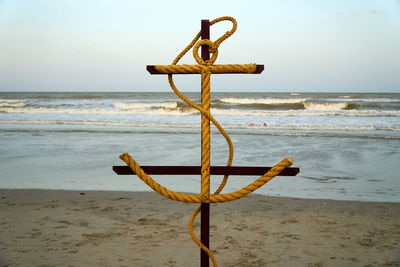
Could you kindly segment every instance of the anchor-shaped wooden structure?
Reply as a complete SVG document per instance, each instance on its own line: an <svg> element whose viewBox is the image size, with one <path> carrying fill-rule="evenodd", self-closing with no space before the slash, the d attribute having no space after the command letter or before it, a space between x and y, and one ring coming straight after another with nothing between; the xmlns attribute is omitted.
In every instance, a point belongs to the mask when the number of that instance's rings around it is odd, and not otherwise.
<svg viewBox="0 0 400 267"><path fill-rule="evenodd" d="M113 170L120 175L126 175L135 174L157 192L169 198L181 201L201 203L199 210L201 213L201 244L197 244L202 247L200 261L202 267L209 266L209 255L215 265L216 263L208 249L209 247L209 238L210 208L209 203L224 202L237 199L257 189L270 180L276 175L287 176L294 176L299 172L299 168L290 168L292 161L288 158L283 160L273 167L231 166L233 154L233 147L230 155L227 166L210 166L210 120L215 124L222 134L224 134L222 128L213 118L210 113L210 93L209 78L211 73L215 74L230 73L250 73L259 74L265 69L263 65L250 64L238 65L213 65L218 53L218 47L220 43L232 34L236 29L236 21L230 17L222 17L210 22L209 20L202 20L201 25L201 31L192 42L177 58L172 65L153 65L147 66L147 70L152 74L168 74L170 83L175 93L185 101L190 102L177 90L172 81L172 74L192 74L197 73L202 75L202 101L201 108L195 104L192 105L202 112L201 130L202 150L202 166L140 166L126 153L120 156L129 166L113 166ZM188 195L171 191L163 187L149 177L148 174L169 175L192 175L201 174L202 187L200 195ZM219 194L226 182L229 175L261 175L260 178L245 188L228 194ZM223 20L230 20L233 24L232 30L228 32L215 42L210 41L210 25ZM177 61L192 47L200 36L202 41L197 42L193 49L194 56L199 65L176 65ZM224 180L217 192L210 196L209 183L210 175L225 175ZM201 45L201 59L197 54ZM192 215L191 223L198 212ZM230 145L230 138L224 135ZM213 54L211 59L209 49ZM196 237L192 236L196 243Z"/></svg>

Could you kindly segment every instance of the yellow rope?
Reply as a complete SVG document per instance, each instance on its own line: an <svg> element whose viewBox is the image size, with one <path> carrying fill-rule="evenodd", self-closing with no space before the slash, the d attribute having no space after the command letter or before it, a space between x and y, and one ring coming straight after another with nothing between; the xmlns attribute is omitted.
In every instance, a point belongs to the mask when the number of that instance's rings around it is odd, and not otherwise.
<svg viewBox="0 0 400 267"><path fill-rule="evenodd" d="M136 174L137 176L151 188L158 193L170 199L179 201L183 202L196 203L216 203L232 201L243 197L259 188L269 181L277 175L283 170L292 164L293 162L290 158L286 158L277 164L266 173L250 184L243 188L233 192L225 194L216 193L203 200L201 194L199 195L184 194L170 190L157 183L157 182L144 172L140 165L127 153L123 153L120 157Z"/></svg>
<svg viewBox="0 0 400 267"><path fill-rule="evenodd" d="M232 28L214 42L207 39L199 40L201 33L200 31L186 48L175 58L171 65L156 65L155 68L159 73L168 73L168 80L172 89L176 95L192 107L198 110L202 115L202 144L201 191L199 195L184 194L172 191L162 186L144 172L138 163L126 152L119 157L136 173L138 177L156 192L170 199L184 202L199 203L212 203L232 201L243 197L259 188L276 176L284 169L288 167L293 163L292 159L287 158L278 163L262 176L253 182L243 188L233 192L225 194L220 194L228 179L228 175L225 175L220 185L214 194L210 195L210 121L214 124L219 131L225 138L228 144L229 150L229 154L227 162L227 166L231 166L233 158L233 145L228 135L222 127L214 118L210 113L210 77L212 73L228 73L232 72L253 73L256 68L256 64L247 64L213 65L218 55L218 48L221 43L235 32L237 27L236 19L230 17L220 17L210 22L210 26L221 21L227 20L232 22ZM202 85L202 101L201 106L197 105L182 94L176 87L171 76L175 73L201 73ZM200 242L196 237L193 230L193 223L200 210L200 206L193 214L189 222L189 231L192 238L197 245L207 253L212 261L214 266L217 266L215 258L209 249ZM193 46L193 56L199 65L176 65L179 61ZM203 45L209 46L209 52L213 54L209 60L203 60L198 54L198 49Z"/></svg>

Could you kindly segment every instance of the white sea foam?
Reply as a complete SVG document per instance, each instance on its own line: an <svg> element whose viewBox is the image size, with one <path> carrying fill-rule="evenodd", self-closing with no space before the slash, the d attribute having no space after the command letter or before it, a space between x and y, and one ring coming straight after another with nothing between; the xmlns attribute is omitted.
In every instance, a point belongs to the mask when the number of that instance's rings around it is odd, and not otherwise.
<svg viewBox="0 0 400 267"><path fill-rule="evenodd" d="M285 130L292 131L290 130L313 131L346 131L350 132L355 131L400 131L400 126L392 126L370 125L367 126L333 125L271 125L265 126L261 124L257 125L239 124L227 124L222 126L226 129L244 129L261 130L259 129L268 130ZM173 129L178 128L200 128L200 124L188 123L147 123L125 122L97 121L67 120L0 120L0 123L5 124L47 124L51 125L55 124L60 125L76 125L99 126L128 127L155 128L169 128Z"/></svg>
<svg viewBox="0 0 400 267"><path fill-rule="evenodd" d="M5 99L0 99L0 107L19 107L26 106L27 104L25 100L21 100Z"/></svg>
<svg viewBox="0 0 400 267"><path fill-rule="evenodd" d="M270 129L279 130L303 130L312 131L316 130L318 131L322 130L335 131L390 131L400 131L400 127L396 126L381 126L377 125L361 126L338 125L287 125L283 126L277 125L279 126L271 126L267 127ZM266 128L263 126L259 126L259 128Z"/></svg>
<svg viewBox="0 0 400 267"><path fill-rule="evenodd" d="M320 109L314 108L303 110L284 110L286 111L256 110L226 109L211 108L211 113L214 115L239 116L333 116L356 117L400 117L400 111L388 111L366 110L342 110L343 107L331 107L322 105ZM102 108L88 109L72 109L42 108L35 108L8 107L4 108L0 108L0 113L38 114L79 114L110 115L133 115L137 114L152 115L178 116L195 115L200 113L196 110L191 108L177 109L167 109L163 108L155 109L106 109Z"/></svg>
<svg viewBox="0 0 400 267"><path fill-rule="evenodd" d="M0 107L22 107L28 105L25 103L21 103L23 102L17 103L6 103L2 102L4 103L0 103Z"/></svg>
<svg viewBox="0 0 400 267"><path fill-rule="evenodd" d="M219 99L219 100L226 103L237 104L282 104L301 103L307 100L305 99L296 99L298 98L290 99L277 99L271 98L263 99L243 98L223 98Z"/></svg>
<svg viewBox="0 0 400 267"><path fill-rule="evenodd" d="M159 108L168 108L173 109L177 108L178 104L177 101L172 101L174 102L158 103L115 103L114 106L119 109L140 109Z"/></svg>
<svg viewBox="0 0 400 267"><path fill-rule="evenodd" d="M348 105L348 103L318 103L306 102L305 104L304 102L304 107L309 110L330 111L342 110L345 109Z"/></svg>
<svg viewBox="0 0 400 267"><path fill-rule="evenodd" d="M356 117L400 117L400 111L388 111L366 110L311 110L297 110L275 111L247 110L229 109L231 110L221 109L215 109L211 108L211 113L215 115L221 115L244 116L290 116L288 117L297 116L333 116Z"/></svg>
<svg viewBox="0 0 400 267"><path fill-rule="evenodd" d="M0 103L5 102L13 103L16 102L22 102L25 100L14 99L16 100L12 99L0 99Z"/></svg>
<svg viewBox="0 0 400 267"><path fill-rule="evenodd" d="M0 113L10 113L33 114L95 114L122 115L137 114L160 115L177 115L175 116L196 114L198 112L194 109L189 109L191 108L181 110L175 109L167 109L163 108L155 109L105 109L101 108L89 109L68 109L46 108L41 107L39 108L0 108Z"/></svg>
<svg viewBox="0 0 400 267"><path fill-rule="evenodd" d="M72 120L0 120L0 123L7 124L41 124L39 125L47 124L54 125L52 124L63 125L79 125L98 126L102 126L125 127L138 127L159 128L198 128L201 126L198 124L193 124L161 123L149 123L127 122L122 122L100 121L94 121Z"/></svg>

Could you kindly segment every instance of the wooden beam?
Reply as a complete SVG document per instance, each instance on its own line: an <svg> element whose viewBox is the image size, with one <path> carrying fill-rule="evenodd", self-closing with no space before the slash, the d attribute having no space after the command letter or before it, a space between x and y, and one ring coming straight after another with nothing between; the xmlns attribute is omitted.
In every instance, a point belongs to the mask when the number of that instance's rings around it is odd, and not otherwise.
<svg viewBox="0 0 400 267"><path fill-rule="evenodd" d="M264 69L264 65L257 65L256 68L255 72L251 73L237 72L229 72L219 73L217 72L212 74L261 74ZM162 73L158 72L155 68L155 65L147 65L146 68L149 73L153 75L153 74L160 75L164 74L164 75L169 73ZM197 74L195 73L173 73L174 75L177 74Z"/></svg>
<svg viewBox="0 0 400 267"><path fill-rule="evenodd" d="M246 166L211 166L210 171L211 175L230 175L253 176L260 176L264 174L269 171L272 167ZM163 175L201 175L201 166L141 166L144 171L148 174ZM134 175L135 173L127 166L113 166L113 170L119 175ZM278 176L296 176L299 172L299 168L294 167L290 167L283 170Z"/></svg>
<svg viewBox="0 0 400 267"><path fill-rule="evenodd" d="M263 72L264 68L264 65L257 65L256 67L256 71L253 73L258 74L259 74Z"/></svg>

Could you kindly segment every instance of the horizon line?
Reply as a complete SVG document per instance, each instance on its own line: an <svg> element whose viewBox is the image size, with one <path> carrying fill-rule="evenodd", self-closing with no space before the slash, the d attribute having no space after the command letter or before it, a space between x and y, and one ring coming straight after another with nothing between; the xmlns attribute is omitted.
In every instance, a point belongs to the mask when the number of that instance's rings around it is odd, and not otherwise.
<svg viewBox="0 0 400 267"><path fill-rule="evenodd" d="M314 93L327 94L341 94L345 93L350 94L400 94L400 92L388 91L215 91L211 93L241 93L245 94L250 93L250 94L255 93L280 93L303 94L310 94ZM172 91L91 91L81 91L0 91L0 93L175 93ZM184 93L201 93L198 91L181 91Z"/></svg>

